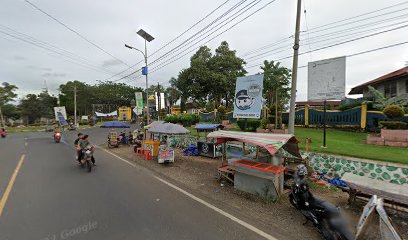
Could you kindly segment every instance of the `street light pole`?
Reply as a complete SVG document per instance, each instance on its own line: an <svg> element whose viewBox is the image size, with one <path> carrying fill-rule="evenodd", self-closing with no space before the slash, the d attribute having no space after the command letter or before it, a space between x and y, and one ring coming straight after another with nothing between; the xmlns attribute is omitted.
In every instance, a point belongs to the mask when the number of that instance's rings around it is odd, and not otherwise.
<svg viewBox="0 0 408 240"><path fill-rule="evenodd" d="M300 29L301 7L301 0L297 0L297 16L296 21L295 38L295 42L293 47L294 51L293 62L292 71L291 92L290 106L289 115L289 124L288 128L289 134L294 134L295 116L296 93L297 91L297 83L298 63L298 59L299 41Z"/></svg>
<svg viewBox="0 0 408 240"><path fill-rule="evenodd" d="M142 29L141 29L136 33L140 36L145 39L145 50L144 52L140 50L129 45L125 44L125 47L136 50L142 53L145 61L145 66L143 71L142 69L142 74L145 75L146 81L146 100L147 114L146 119L147 117L147 124L149 124L150 120L149 109L148 90L148 74L147 49L147 42L150 42L155 39L152 36Z"/></svg>
<svg viewBox="0 0 408 240"><path fill-rule="evenodd" d="M149 106L148 89L148 70L147 53L147 41L145 38L145 56L144 54L145 61L146 75L145 73L146 85L146 102L147 112L146 110L147 115L146 120L147 118L147 125L149 124L150 120Z"/></svg>

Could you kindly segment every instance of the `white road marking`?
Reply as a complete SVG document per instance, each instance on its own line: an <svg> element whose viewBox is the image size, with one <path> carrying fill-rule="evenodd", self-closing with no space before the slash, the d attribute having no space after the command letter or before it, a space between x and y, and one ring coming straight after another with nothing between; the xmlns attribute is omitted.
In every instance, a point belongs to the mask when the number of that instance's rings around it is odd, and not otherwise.
<svg viewBox="0 0 408 240"><path fill-rule="evenodd" d="M174 185L159 177L155 176L154 176L156 179L174 189L180 192L194 200L213 210L218 213L241 225L242 226L269 240L276 240L278 239L270 235L250 224L224 211L196 196ZM136 168L136 164L132 163L125 159L107 150L100 147L97 148L99 148L122 161Z"/></svg>
<svg viewBox="0 0 408 240"><path fill-rule="evenodd" d="M100 147L96 146L98 148L113 156L126 163L134 167L136 167L136 164L133 163L113 153L107 150Z"/></svg>

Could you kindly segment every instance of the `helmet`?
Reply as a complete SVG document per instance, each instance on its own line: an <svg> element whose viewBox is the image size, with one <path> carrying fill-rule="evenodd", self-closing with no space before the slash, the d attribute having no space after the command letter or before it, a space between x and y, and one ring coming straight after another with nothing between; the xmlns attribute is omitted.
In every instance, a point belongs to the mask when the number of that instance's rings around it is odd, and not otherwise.
<svg viewBox="0 0 408 240"><path fill-rule="evenodd" d="M296 167L296 172L298 176L303 176L307 175L307 169L305 165L303 164L301 164Z"/></svg>

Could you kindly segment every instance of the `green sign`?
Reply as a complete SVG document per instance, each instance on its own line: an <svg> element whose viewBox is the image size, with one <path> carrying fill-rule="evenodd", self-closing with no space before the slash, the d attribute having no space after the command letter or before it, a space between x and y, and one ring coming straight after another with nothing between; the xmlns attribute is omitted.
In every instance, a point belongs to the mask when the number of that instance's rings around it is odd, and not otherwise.
<svg viewBox="0 0 408 240"><path fill-rule="evenodd" d="M135 92L136 105L135 110L136 108L136 113L137 115L141 115L143 112L143 96L142 92Z"/></svg>

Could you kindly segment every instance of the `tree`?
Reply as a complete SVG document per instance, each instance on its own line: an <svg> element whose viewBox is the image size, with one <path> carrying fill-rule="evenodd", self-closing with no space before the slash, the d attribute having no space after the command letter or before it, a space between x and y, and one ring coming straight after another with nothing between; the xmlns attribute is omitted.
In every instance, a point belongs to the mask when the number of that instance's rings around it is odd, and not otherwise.
<svg viewBox="0 0 408 240"><path fill-rule="evenodd" d="M166 98L167 100L170 104L170 106L172 106L179 100L181 96L181 92L179 91L175 85L175 83L177 80L176 78L172 77L169 81L169 82L171 86L166 88L165 91Z"/></svg>
<svg viewBox="0 0 408 240"><path fill-rule="evenodd" d="M283 110L283 106L288 102L290 96L289 92L290 90L289 85L291 77L291 71L287 68L280 66L280 62L269 61L265 60L264 64L261 68L263 71L264 76L263 91L263 95L266 100L266 104L268 105L270 110L274 108L275 122L275 128L278 124L278 112Z"/></svg>
<svg viewBox="0 0 408 240"><path fill-rule="evenodd" d="M212 83L212 88L217 96L213 96L214 100L218 103L218 100L225 99L226 103L226 107L228 108L228 103L232 101L234 96L235 90L235 85L237 77L245 76L247 72L244 68L245 62L244 60L236 56L236 51L230 49L228 43L224 40L219 47L215 51L215 55L210 61L210 67L216 79L216 84Z"/></svg>
<svg viewBox="0 0 408 240"><path fill-rule="evenodd" d="M41 117L41 115L40 108L41 110L40 102L36 94L27 94L21 101L19 107L20 107L22 116L27 118L29 124L34 123L37 119Z"/></svg>
<svg viewBox="0 0 408 240"><path fill-rule="evenodd" d="M17 97L17 94L15 92L15 90L19 89L14 85L12 85L4 81L0 87L0 118L2 126L4 127L4 121L3 116L2 109L4 106L6 104L12 101L13 101L13 99Z"/></svg>
<svg viewBox="0 0 408 240"><path fill-rule="evenodd" d="M58 106L57 105L57 98L53 96L52 96L46 91L44 91L38 95L39 106L39 110L41 115L41 117L48 118L53 118L54 116L54 107Z"/></svg>
<svg viewBox="0 0 408 240"><path fill-rule="evenodd" d="M81 114L88 114L92 110L91 106L94 101L94 96L95 92L93 90L91 86L85 83L76 80L74 81L70 81L66 83L59 86L60 96L59 94L60 102L61 106L65 106L68 115L74 115L74 92L75 86L77 91L77 111Z"/></svg>
<svg viewBox="0 0 408 240"><path fill-rule="evenodd" d="M387 98L380 92L373 87L372 86L368 86L370 92L373 97L374 101L373 107L377 109L381 110L390 105L394 105L402 107L402 106L407 105L408 105L408 94L403 94L399 96L388 98Z"/></svg>

